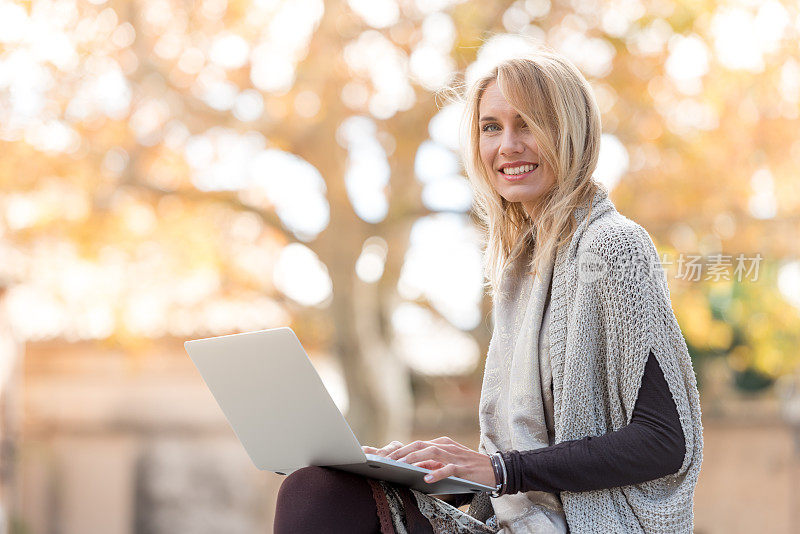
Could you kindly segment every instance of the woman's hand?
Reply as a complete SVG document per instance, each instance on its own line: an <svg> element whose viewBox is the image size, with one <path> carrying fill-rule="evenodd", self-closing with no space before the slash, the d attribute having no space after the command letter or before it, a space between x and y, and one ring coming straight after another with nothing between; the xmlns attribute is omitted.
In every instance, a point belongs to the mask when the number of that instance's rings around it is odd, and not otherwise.
<svg viewBox="0 0 800 534"><path fill-rule="evenodd" d="M386 456L391 459L412 464L433 471L424 478L429 483L434 483L450 476L454 476L489 486L495 487L495 478L490 457L485 454L471 450L448 437L442 437L427 441L416 441L408 445L398 447Z"/></svg>
<svg viewBox="0 0 800 534"><path fill-rule="evenodd" d="M384 457L388 457L394 452L405 446L402 442L397 441L393 441L382 448L377 448L366 446L362 446L362 449L365 454L373 454ZM417 466L432 470L444 467L444 463L427 460L412 464Z"/></svg>
<svg viewBox="0 0 800 534"><path fill-rule="evenodd" d="M387 457L393 452L405 446L403 443L398 441L393 441L385 446L381 448L377 448L366 446L362 446L362 449L365 454L371 454L383 457Z"/></svg>

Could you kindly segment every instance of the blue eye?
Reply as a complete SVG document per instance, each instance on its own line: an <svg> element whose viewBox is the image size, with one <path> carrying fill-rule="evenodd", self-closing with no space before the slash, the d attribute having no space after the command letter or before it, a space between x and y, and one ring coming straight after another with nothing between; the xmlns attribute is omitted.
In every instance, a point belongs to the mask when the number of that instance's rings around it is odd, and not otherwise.
<svg viewBox="0 0 800 534"><path fill-rule="evenodd" d="M497 125L493 123L488 123L482 127L482 131L485 132L489 131L488 128L491 127L497 127Z"/></svg>

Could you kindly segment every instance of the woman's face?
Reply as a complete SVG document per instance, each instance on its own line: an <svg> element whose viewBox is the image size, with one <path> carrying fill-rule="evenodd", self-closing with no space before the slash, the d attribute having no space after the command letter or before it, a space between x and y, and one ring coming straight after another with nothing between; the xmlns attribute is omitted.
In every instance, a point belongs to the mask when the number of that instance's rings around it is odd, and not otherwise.
<svg viewBox="0 0 800 534"><path fill-rule="evenodd" d="M535 216L534 211L539 201L555 182L553 173L540 157L538 146L533 135L515 109L507 102L495 82L490 82L483 94L479 104L479 148L481 159L493 186L497 193L509 202L520 202L531 216Z"/></svg>

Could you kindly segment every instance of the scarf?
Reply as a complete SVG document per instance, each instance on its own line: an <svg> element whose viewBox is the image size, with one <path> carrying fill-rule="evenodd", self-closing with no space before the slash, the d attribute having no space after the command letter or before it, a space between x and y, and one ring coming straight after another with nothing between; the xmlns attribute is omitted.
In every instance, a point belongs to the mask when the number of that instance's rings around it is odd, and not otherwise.
<svg viewBox="0 0 800 534"><path fill-rule="evenodd" d="M494 323L493 335L487 355L479 411L481 430L480 451L488 453L513 449L525 451L552 445L553 391L548 349L549 340L541 326L547 326L551 280L555 256L548 257L535 279L529 272L535 245L526 239L522 241L522 250L506 268L493 305ZM546 534L565 534L567 530L562 505L558 495L533 491L501 496L491 501L502 533L531 532Z"/></svg>

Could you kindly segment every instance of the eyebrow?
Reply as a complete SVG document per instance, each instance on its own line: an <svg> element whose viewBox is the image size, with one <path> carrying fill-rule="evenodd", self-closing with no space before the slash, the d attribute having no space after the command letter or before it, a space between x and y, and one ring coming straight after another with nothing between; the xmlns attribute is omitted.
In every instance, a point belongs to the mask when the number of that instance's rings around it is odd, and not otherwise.
<svg viewBox="0 0 800 534"><path fill-rule="evenodd" d="M498 119L492 116L486 116L481 118L480 118L479 122L493 121L497 121ZM522 118L520 114L518 114L514 117L517 118Z"/></svg>

